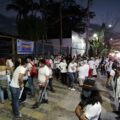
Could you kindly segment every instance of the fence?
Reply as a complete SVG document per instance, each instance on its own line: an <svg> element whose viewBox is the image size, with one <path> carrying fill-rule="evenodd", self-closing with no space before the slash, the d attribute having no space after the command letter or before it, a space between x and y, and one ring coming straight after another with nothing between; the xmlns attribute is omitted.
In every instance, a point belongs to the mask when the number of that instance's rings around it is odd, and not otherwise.
<svg viewBox="0 0 120 120"><path fill-rule="evenodd" d="M45 43L37 42L35 46L34 53L34 55L38 55L37 56L41 55L45 56L54 55L61 54L59 53L66 55L70 54L71 48L69 47L61 47L60 49L60 46L51 44L52 43Z"/></svg>

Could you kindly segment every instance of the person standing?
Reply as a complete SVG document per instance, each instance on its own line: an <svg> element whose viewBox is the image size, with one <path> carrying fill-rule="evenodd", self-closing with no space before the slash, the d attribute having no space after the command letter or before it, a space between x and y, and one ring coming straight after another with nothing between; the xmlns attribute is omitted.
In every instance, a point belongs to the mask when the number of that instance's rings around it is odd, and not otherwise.
<svg viewBox="0 0 120 120"><path fill-rule="evenodd" d="M87 60L84 60L84 65L85 73L85 77L88 78L89 74L89 68L90 70Z"/></svg>
<svg viewBox="0 0 120 120"><path fill-rule="evenodd" d="M86 77L86 71L84 70L86 70L84 66L84 62L82 61L81 60L80 65L78 68L78 73L79 85L82 86Z"/></svg>
<svg viewBox="0 0 120 120"><path fill-rule="evenodd" d="M61 74L61 81L63 84L67 84L67 64L65 59L62 59L59 65L59 67Z"/></svg>
<svg viewBox="0 0 120 120"><path fill-rule="evenodd" d="M17 118L21 117L21 114L19 110L19 102L20 88L21 90L24 84L23 83L23 78L26 72L25 65L26 67L26 61L25 60L21 60L21 64L16 68L13 74L13 76L10 84L10 88L12 99L12 109L15 116Z"/></svg>
<svg viewBox="0 0 120 120"><path fill-rule="evenodd" d="M34 109L39 107L40 103L48 103L48 99L47 88L49 80L50 75L50 71L46 64L46 63L45 59L41 59L39 65L40 67L38 69L38 95L36 95L36 101L34 105L31 107Z"/></svg>
<svg viewBox="0 0 120 120"><path fill-rule="evenodd" d="M74 80L75 82L74 73L74 60L73 60L69 63L68 68L68 85L69 89L73 90L74 91L75 91L74 86Z"/></svg>
<svg viewBox="0 0 120 120"><path fill-rule="evenodd" d="M31 75L31 71L34 64L33 61L32 57L29 56L27 59L27 63L28 61L27 65L27 69L28 73L27 71L28 75L28 82L31 93L31 97L34 97L35 95L35 90L33 80L33 76Z"/></svg>

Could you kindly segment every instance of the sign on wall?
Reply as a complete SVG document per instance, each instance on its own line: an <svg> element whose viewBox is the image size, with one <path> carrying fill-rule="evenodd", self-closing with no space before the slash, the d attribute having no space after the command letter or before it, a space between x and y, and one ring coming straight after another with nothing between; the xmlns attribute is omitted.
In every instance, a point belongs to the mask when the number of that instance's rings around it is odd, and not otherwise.
<svg viewBox="0 0 120 120"><path fill-rule="evenodd" d="M17 42L17 54L33 54L34 46L34 42L32 41L26 41L18 39Z"/></svg>
<svg viewBox="0 0 120 120"><path fill-rule="evenodd" d="M72 56L75 56L81 54L79 55L83 55L85 53L86 45L85 40L83 36L76 32L72 31Z"/></svg>

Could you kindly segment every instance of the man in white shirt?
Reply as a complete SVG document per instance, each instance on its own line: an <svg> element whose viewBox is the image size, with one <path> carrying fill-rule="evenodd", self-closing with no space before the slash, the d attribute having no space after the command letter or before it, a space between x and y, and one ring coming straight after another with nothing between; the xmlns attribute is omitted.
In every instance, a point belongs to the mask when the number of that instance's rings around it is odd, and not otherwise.
<svg viewBox="0 0 120 120"><path fill-rule="evenodd" d="M82 61L81 60L80 65L78 68L78 77L80 86L82 86L84 81L86 77L86 74L84 73L86 73L84 65L84 62Z"/></svg>
<svg viewBox="0 0 120 120"><path fill-rule="evenodd" d="M95 63L94 58L91 58L88 62L89 68L90 66L89 77L92 77L93 75L93 70L95 67Z"/></svg>
<svg viewBox="0 0 120 120"><path fill-rule="evenodd" d="M27 66L27 68L26 66L28 73L27 71L28 77L28 82L31 93L31 97L34 97L35 95L35 91L33 79L34 79L32 75L31 76L31 71L34 64L32 60L33 60L31 56L30 55L27 59L27 63L28 61Z"/></svg>
<svg viewBox="0 0 120 120"><path fill-rule="evenodd" d="M25 65L26 67L26 62L27 61L23 60L21 61L21 65L19 65L15 70L13 74L13 76L10 84L10 88L12 99L12 109L15 116L17 118L21 117L21 113L19 111L19 100L20 90L23 86L23 78L26 72Z"/></svg>
<svg viewBox="0 0 120 120"><path fill-rule="evenodd" d="M61 74L61 81L63 84L67 84L67 64L65 59L64 59L60 62L59 67Z"/></svg>
<svg viewBox="0 0 120 120"><path fill-rule="evenodd" d="M88 60L84 60L84 65L85 73L85 77L88 78L89 74L89 70L90 68L87 61Z"/></svg>
<svg viewBox="0 0 120 120"><path fill-rule="evenodd" d="M40 66L38 70L38 79L39 91L39 95L36 96L36 101L34 105L33 104L32 108L38 108L41 103L48 103L48 101L47 88L48 84L50 75L50 71L48 67L46 65L46 61L43 59L41 59L40 62Z"/></svg>
<svg viewBox="0 0 120 120"><path fill-rule="evenodd" d="M69 89L73 90L74 91L75 91L74 86L74 82L75 80L73 72L74 74L74 68L75 70L74 65L74 60L73 60L69 63L68 68L68 83Z"/></svg>

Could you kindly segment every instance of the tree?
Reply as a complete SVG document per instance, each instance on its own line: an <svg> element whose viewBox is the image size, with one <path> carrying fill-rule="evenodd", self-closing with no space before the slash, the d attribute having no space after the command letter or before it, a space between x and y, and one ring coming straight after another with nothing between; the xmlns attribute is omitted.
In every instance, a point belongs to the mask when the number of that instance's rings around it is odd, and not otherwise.
<svg viewBox="0 0 120 120"><path fill-rule="evenodd" d="M32 2L31 0L11 0L11 3L7 5L6 9L9 10L15 10L13 11L17 12L16 21L17 21L23 18L27 17L27 15L29 12Z"/></svg>
<svg viewBox="0 0 120 120"><path fill-rule="evenodd" d="M95 34L95 36L93 36L90 43L90 48L91 46L93 56L101 56L107 53L108 52L108 48L105 47L104 36L104 32L103 25L98 32L98 33Z"/></svg>

